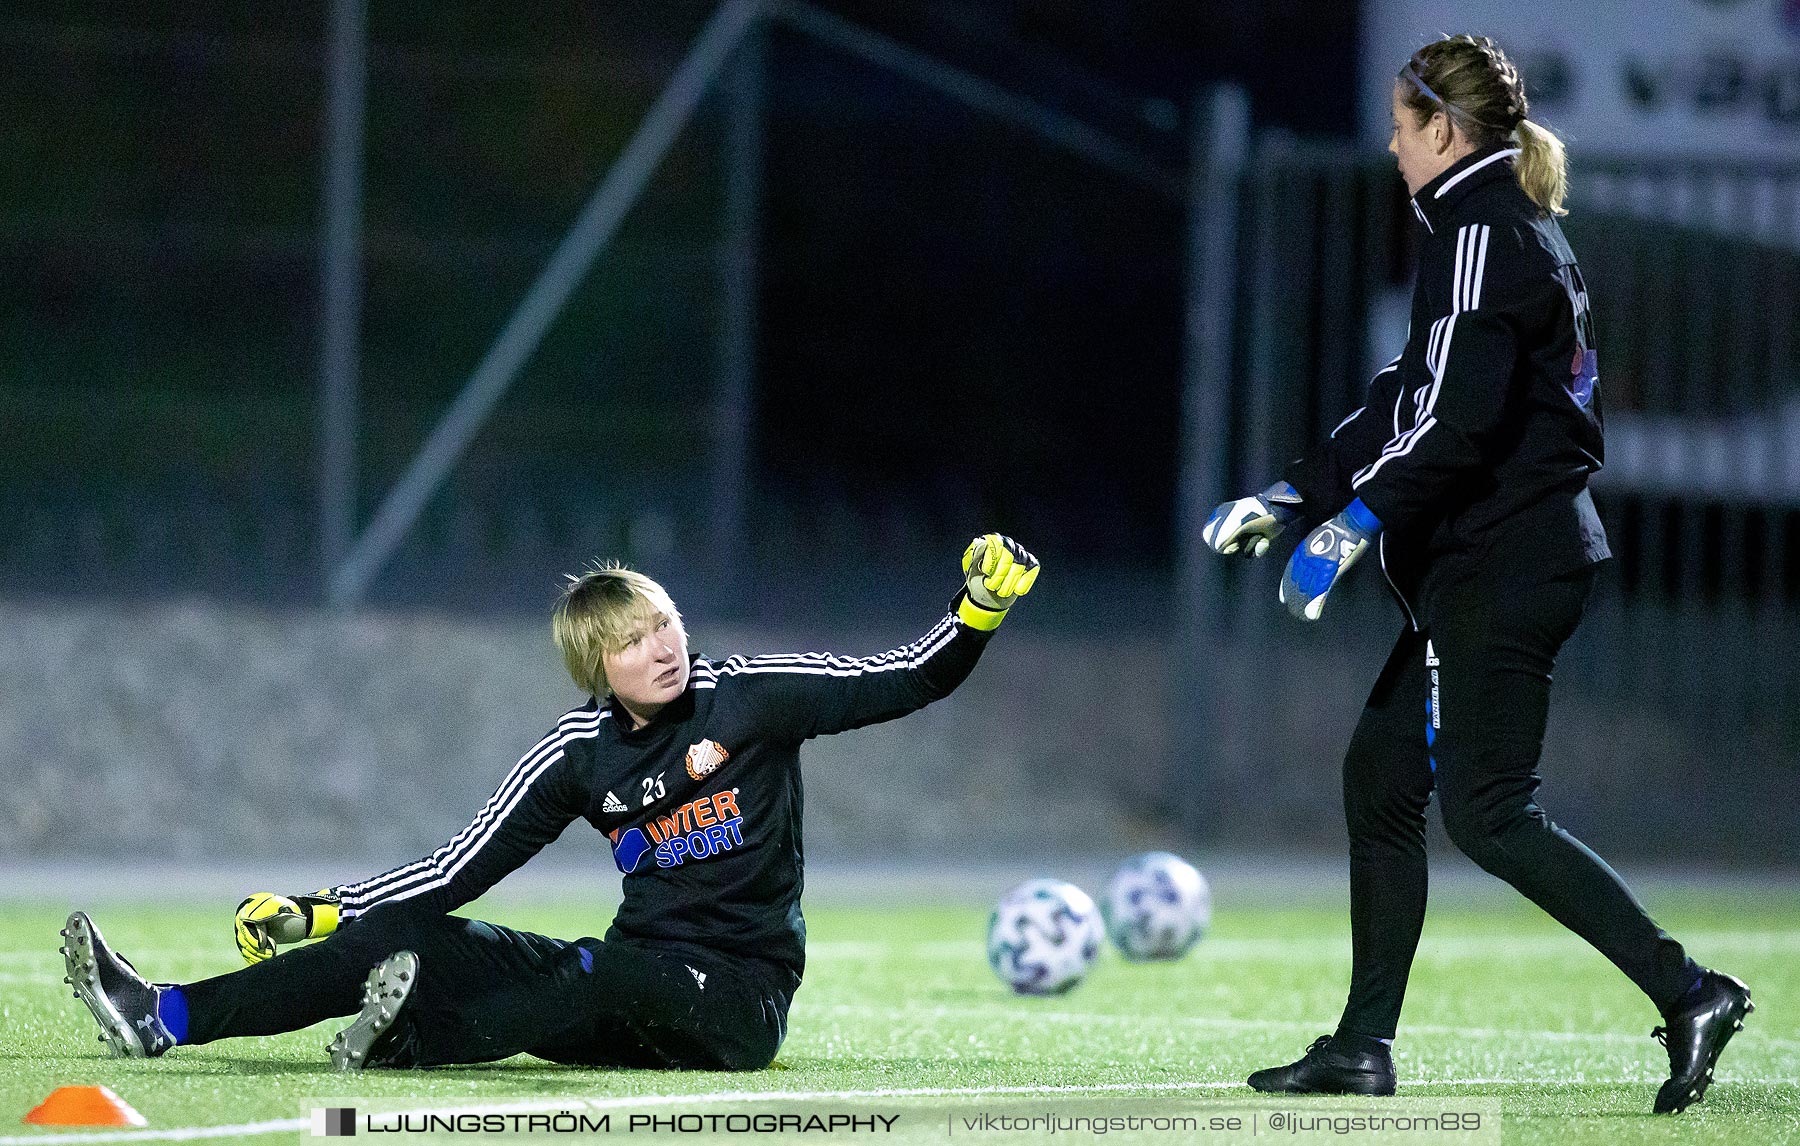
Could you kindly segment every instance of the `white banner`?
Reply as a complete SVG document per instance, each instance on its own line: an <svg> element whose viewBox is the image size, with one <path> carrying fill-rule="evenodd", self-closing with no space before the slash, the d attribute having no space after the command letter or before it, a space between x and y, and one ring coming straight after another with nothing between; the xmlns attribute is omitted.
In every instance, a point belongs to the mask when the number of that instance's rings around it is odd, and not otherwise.
<svg viewBox="0 0 1800 1146"><path fill-rule="evenodd" d="M1800 0L1588 0L1369 0L1363 32L1362 128L1369 142L1387 143L1392 80L1414 50L1446 33L1482 33L1497 40L1524 72L1532 117L1562 131L1576 154L1620 156L1683 155L1800 161Z"/></svg>

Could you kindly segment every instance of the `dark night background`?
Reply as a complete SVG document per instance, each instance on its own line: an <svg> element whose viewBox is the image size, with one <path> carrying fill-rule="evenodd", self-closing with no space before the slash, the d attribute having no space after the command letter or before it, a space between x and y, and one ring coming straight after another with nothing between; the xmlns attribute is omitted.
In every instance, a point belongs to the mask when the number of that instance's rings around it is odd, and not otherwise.
<svg viewBox="0 0 1800 1146"><path fill-rule="evenodd" d="M899 533L990 519L1079 560L1165 563L1170 553L1182 279L1183 205L863 61L782 29L770 33L761 247L756 532L778 547L826 500L851 519L899 514ZM0 236L9 270L0 289L0 400L11 441L0 467L28 496L10 502L11 536L89 512L93 574L148 590L225 583L238 592L310 597L318 590L306 558L314 476L322 8L62 3L0 20L0 99L14 144L5 151ZM484 4L372 5L366 157L361 484L364 517L461 385L714 6L689 3L536 4L498 20ZM473 531L500 548L525 505L559 538L583 500L623 506L655 487L691 504L704 482L705 445L692 437L709 400L721 114L711 98L427 515L424 539ZM1218 77L1244 82L1263 122L1318 136L1352 131L1355 5L992 3L826 4L829 9L1110 132L1180 179L1193 93ZM242 557L153 560L248 517ZM17 561L23 581L58 592L62 560Z"/></svg>
<svg viewBox="0 0 1800 1146"><path fill-rule="evenodd" d="M564 571L615 556L666 581L702 639L746 649L891 649L945 602L954 557L977 531L1012 532L1046 560L1030 613L968 695L893 734L846 739L820 776L820 837L852 849L882 835L917 855L951 847L1092 849L1094 833L1173 832L1252 847L1342 847L1335 762L1400 619L1373 562L1336 593L1331 625L1294 625L1274 600L1275 569L1174 561L1182 400L1189 364L1219 352L1221 409L1187 438L1191 528L1215 501L1243 493L1355 408L1371 356L1403 330L1414 224L1391 160L1354 133L1364 4L822 2L820 8L908 52L1103 132L1136 158L1131 177L778 20L765 30L753 417L737 422L725 394L729 71L683 128L614 236L354 611L322 606L320 287L327 5L59 2L0 14L0 587L1 736L22 776L0 792L0 821L23 852L77 848L96 821L63 798L71 771L104 772L120 813L184 823L167 848L202 855L206 827L142 793L238 792L234 829L253 834L302 761L351 794L305 838L331 848L414 847L414 830L362 815L353 794L400 767L456 816L567 683L547 654L542 621ZM1608 809L1587 839L1645 854L1769 861L1792 835L1800 505L1720 483L1670 491L1664 459L1687 460L1684 481L1732 466L1737 442L1791 440L1800 263L1789 240L1632 209L1632 197L1673 202L1702 164L1581 149L1569 236L1591 287L1606 374L1609 457L1594 491L1619 558L1562 663L1548 766L1561 807ZM714 0L665 2L369 5L356 523L364 527L464 385L715 13ZM1195 99L1221 80L1242 85L1254 116L1251 158L1215 199L1193 193ZM1190 201L1235 210L1227 339L1190 343ZM724 427L747 425L746 553L730 559L714 525ZM1773 159L1733 185L1745 200L1800 190L1800 172ZM963 819L918 818L916 792L951 792ZM1016 795L1066 802L1029 815Z"/></svg>

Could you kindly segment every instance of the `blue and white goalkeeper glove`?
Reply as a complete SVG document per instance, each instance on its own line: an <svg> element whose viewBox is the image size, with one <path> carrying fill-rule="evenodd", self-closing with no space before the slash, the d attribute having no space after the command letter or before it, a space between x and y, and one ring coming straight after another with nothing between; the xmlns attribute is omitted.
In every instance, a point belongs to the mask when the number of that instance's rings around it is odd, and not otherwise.
<svg viewBox="0 0 1800 1146"><path fill-rule="evenodd" d="M1295 549L1284 571L1278 597L1295 617L1310 621L1320 619L1329 592L1378 536L1383 524L1358 498L1342 512L1317 528Z"/></svg>
<svg viewBox="0 0 1800 1146"><path fill-rule="evenodd" d="M1221 556L1237 554L1251 559L1265 555L1274 539L1287 525L1300 516L1301 495L1286 481L1276 483L1259 495L1224 503L1216 508L1202 529L1202 540Z"/></svg>

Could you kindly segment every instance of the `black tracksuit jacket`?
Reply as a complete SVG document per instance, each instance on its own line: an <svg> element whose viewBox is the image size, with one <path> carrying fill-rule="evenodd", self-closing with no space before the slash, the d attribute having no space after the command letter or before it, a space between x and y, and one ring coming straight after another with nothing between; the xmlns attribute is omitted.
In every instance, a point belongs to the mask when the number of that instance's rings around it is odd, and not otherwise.
<svg viewBox="0 0 1800 1146"><path fill-rule="evenodd" d="M1358 497L1382 522L1380 561L1414 628L1443 587L1478 579L1502 587L1567 574L1611 555L1586 482L1603 462L1601 402L1587 296L1575 258L1554 218L1539 209L1522 190L1511 167L1515 149L1488 148L1467 156L1420 189L1411 201L1424 234L1406 347L1372 380L1365 404L1347 417L1321 446L1291 465L1283 477L1301 493L1309 522L1323 521Z"/></svg>
<svg viewBox="0 0 1800 1146"><path fill-rule="evenodd" d="M591 702L568 713L517 764L469 825L430 855L372 878L337 888L347 926L374 909L447 913L477 897L552 841L577 817L606 834L623 878L624 899L605 939L694 946L744 962L787 996L798 986L804 966L802 795L798 748L807 739L897 718L948 694L969 675L992 633L972 629L949 614L910 645L863 659L808 653L714 660L692 655L688 688L651 721L637 730L614 706Z"/></svg>

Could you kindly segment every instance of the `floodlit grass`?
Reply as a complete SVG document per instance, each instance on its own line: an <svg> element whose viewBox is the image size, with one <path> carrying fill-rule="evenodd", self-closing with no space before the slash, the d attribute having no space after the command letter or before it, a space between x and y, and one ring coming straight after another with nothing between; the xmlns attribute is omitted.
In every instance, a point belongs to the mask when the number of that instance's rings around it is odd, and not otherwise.
<svg viewBox="0 0 1800 1146"><path fill-rule="evenodd" d="M248 1140L290 1141L310 1098L393 1099L414 1108L522 1103L547 1110L576 1095L612 1112L615 1134L630 1113L836 1110L901 1116L887 1141L943 1140L955 1117L983 1110L1205 1114L1208 1110L1367 1106L1369 1100L1286 1101L1254 1095L1239 1083L1250 1070L1292 1059L1336 1018L1348 976L1348 928L1341 908L1223 904L1213 933L1188 959L1172 965L1129 965L1108 950L1085 983L1060 999L1013 998L989 975L982 950L985 912L963 907L821 907L810 911L810 968L775 1069L744 1075L567 1070L524 1057L482 1068L336 1076L321 1051L332 1027L177 1050L160 1061L108 1059L85 1010L62 986L56 930L69 905L0 903L0 1120L0 1142L65 1135L20 1124L22 1115L57 1085L106 1083L149 1118L151 1132L276 1122ZM1765 892L1653 896L1657 917L1702 960L1747 979L1759 1008L1727 1052L1706 1102L1676 1119L1647 1113L1667 1060L1648 1034L1654 1011L1608 963L1523 902L1435 903L1413 979L1397 1057L1403 1096L1499 1100L1507 1143L1764 1143L1800 1140L1800 902ZM235 968L226 911L170 904L93 909L109 940L153 979L186 981ZM582 907L510 904L476 912L501 922L569 937L599 932L604 922ZM958 1123L953 1138L1022 1140L1021 1134L970 1134Z"/></svg>

